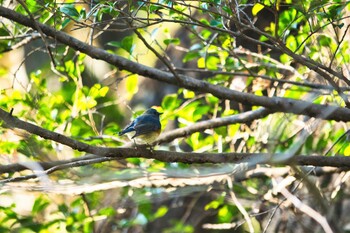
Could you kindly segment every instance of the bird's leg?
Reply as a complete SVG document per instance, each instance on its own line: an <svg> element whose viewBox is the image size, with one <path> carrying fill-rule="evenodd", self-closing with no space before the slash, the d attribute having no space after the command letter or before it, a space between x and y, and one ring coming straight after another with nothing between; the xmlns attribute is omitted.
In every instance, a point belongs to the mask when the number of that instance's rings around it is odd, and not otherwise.
<svg viewBox="0 0 350 233"><path fill-rule="evenodd" d="M154 151L154 147L150 144L147 143L146 145L153 154Z"/></svg>
<svg viewBox="0 0 350 233"><path fill-rule="evenodd" d="M134 145L136 150L138 147L135 139L133 139Z"/></svg>
<svg viewBox="0 0 350 233"><path fill-rule="evenodd" d="M134 144L135 148L134 146L135 149L147 148L147 145L149 144L145 145L141 144L137 144L135 139L133 139Z"/></svg>

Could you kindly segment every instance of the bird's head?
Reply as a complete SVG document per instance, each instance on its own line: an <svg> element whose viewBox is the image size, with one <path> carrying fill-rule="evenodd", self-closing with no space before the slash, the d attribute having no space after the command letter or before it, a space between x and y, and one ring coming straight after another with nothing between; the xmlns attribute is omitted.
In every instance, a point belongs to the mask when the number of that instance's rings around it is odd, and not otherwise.
<svg viewBox="0 0 350 233"><path fill-rule="evenodd" d="M147 110L142 114L147 115L151 115L158 116L162 114L163 113L160 113L156 110L152 108L151 108Z"/></svg>

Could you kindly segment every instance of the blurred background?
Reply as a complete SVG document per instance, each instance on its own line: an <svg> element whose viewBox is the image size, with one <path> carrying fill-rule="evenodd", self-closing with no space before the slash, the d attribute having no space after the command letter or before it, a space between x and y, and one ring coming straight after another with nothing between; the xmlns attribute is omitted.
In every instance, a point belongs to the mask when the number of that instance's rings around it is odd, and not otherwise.
<svg viewBox="0 0 350 233"><path fill-rule="evenodd" d="M87 166L75 166L86 153L1 124L0 130L0 232L174 232L346 232L350 230L349 219L348 168L256 165L262 161L251 161L247 164L199 164L167 163L155 160L136 158L122 160L94 160ZM133 62L178 75L184 75L230 89L258 96L292 98L322 105L348 106L349 76L349 3L336 1L166 1L61 1L43 0L10 1L2 0L1 6L62 31L86 43L123 57ZM101 60L96 60L34 30L1 16L0 21L0 107L18 118L91 145L111 147L123 146L131 142L125 137L116 135L129 122L151 106L161 112L162 133L170 133L175 129L191 126L198 122L227 117L258 110L259 106L216 97L204 90L194 91L183 88L181 84L172 85L139 75L131 70L122 70ZM349 156L350 149L347 139L348 123L312 118L307 116L280 112L237 123L207 128L170 141L163 141L153 149L204 153L213 152L260 153L281 154L287 156L308 155ZM73 166L61 167L56 161L71 161L63 163ZM40 162L52 162L47 168ZM55 172L48 172L48 168L56 168Z"/></svg>

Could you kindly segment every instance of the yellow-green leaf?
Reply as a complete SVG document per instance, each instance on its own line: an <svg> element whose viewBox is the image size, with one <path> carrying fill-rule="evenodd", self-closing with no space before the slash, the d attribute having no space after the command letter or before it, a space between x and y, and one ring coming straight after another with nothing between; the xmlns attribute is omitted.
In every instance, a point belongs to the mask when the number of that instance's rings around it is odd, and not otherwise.
<svg viewBox="0 0 350 233"><path fill-rule="evenodd" d="M131 75L127 78L126 83L126 89L128 94L127 98L130 99L132 98L134 94L138 92L138 75L136 74L132 74L134 75Z"/></svg>
<svg viewBox="0 0 350 233"><path fill-rule="evenodd" d="M107 86L102 87L99 91L99 93L101 97L105 97L109 90L109 87Z"/></svg>
<svg viewBox="0 0 350 233"><path fill-rule="evenodd" d="M154 219L156 219L164 216L168 211L168 207L164 206L159 207L158 209L154 215Z"/></svg>
<svg viewBox="0 0 350 233"><path fill-rule="evenodd" d="M202 57L198 59L197 64L198 68L205 68L205 59Z"/></svg>
<svg viewBox="0 0 350 233"><path fill-rule="evenodd" d="M253 16L256 16L260 10L261 11L264 7L265 6L261 4L261 3L257 3L253 6L252 11Z"/></svg>
<svg viewBox="0 0 350 233"><path fill-rule="evenodd" d="M345 156L349 156L350 154L350 145L348 145L344 150L344 152L343 152Z"/></svg>

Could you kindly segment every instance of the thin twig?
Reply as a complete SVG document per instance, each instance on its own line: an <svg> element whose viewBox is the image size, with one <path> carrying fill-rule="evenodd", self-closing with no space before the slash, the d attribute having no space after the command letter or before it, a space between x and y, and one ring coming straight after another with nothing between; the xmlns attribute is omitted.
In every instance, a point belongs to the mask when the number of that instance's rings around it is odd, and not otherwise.
<svg viewBox="0 0 350 233"><path fill-rule="evenodd" d="M56 67L56 63L53 55L48 42L46 38L45 39L45 35L40 27L32 14L25 3L21 0L17 0L25 10L28 14L30 18L34 25L35 29L39 32L42 39L45 45L46 49L47 50L52 63L54 67Z"/></svg>

